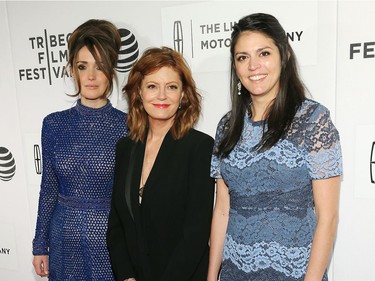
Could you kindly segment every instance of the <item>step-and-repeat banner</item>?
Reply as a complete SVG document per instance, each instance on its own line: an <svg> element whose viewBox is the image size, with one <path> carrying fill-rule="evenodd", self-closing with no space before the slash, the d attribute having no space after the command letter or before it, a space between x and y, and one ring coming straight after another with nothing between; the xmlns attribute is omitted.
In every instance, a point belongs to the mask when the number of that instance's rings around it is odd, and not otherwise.
<svg viewBox="0 0 375 281"><path fill-rule="evenodd" d="M369 1L248 1L130 1L34 2L0 1L0 186L0 280L40 280L34 275L32 265L31 242L34 234L41 175L41 152L40 137L42 120L48 113L73 107L76 100L65 93L73 93L72 79L63 76L67 59L67 42L71 32L80 24L91 18L108 19L117 25L122 37L122 49L133 48L131 55L123 55L118 69L116 86L111 96L112 105L127 112L126 102L121 92L131 65L147 47L166 45L182 52L189 63L203 99L203 113L197 128L214 136L217 123L229 107L229 51L231 27L241 17L251 13L264 12L274 14L284 27L298 58L302 77L313 98L329 108L341 135L344 155L344 180L342 186L340 221L336 251L330 269L331 281L366 281L375 280L375 274L371 266L374 259L375 245L375 227L372 223L375 218L375 116L373 109L375 102L374 88L375 58L375 2Z"/></svg>

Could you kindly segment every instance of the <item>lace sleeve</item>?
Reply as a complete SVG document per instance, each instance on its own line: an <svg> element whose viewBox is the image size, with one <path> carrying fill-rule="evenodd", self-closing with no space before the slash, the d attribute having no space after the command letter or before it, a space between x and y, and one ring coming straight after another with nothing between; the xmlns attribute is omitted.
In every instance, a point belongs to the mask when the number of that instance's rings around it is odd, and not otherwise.
<svg viewBox="0 0 375 281"><path fill-rule="evenodd" d="M228 113L223 117L222 117L217 126L213 151L214 152L212 156L211 163L211 171L210 173L212 178L222 178L220 169L221 159L216 155L215 154L222 139L224 134L226 124L229 118L229 113Z"/></svg>
<svg viewBox="0 0 375 281"><path fill-rule="evenodd" d="M322 179L340 175L342 174L342 158L339 134L331 119L329 110L322 105L318 105L314 110L310 112L307 123L304 142L307 153L307 163L310 175L314 179Z"/></svg>

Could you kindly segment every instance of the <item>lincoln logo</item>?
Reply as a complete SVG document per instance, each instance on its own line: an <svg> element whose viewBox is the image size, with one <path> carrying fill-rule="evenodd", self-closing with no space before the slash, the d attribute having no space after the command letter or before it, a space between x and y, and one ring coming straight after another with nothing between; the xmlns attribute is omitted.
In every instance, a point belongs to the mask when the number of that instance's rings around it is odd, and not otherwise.
<svg viewBox="0 0 375 281"><path fill-rule="evenodd" d="M37 174L41 174L41 156L40 149L39 145L35 144L34 147L34 160L35 170Z"/></svg>
<svg viewBox="0 0 375 281"><path fill-rule="evenodd" d="M116 68L119 72L124 73L128 72L131 68L134 63L137 59L139 54L139 50L138 43L135 37L129 30L125 29L120 29L118 30L121 36L121 46L119 54L118 63Z"/></svg>
<svg viewBox="0 0 375 281"><path fill-rule="evenodd" d="M4 181L10 181L13 177L15 175L16 167L15 161L12 154L11 153L8 149L4 147L0 147L0 179Z"/></svg>
<svg viewBox="0 0 375 281"><path fill-rule="evenodd" d="M183 33L181 21L175 21L174 23L173 34L174 48L177 52L182 53L183 53Z"/></svg>
<svg viewBox="0 0 375 281"><path fill-rule="evenodd" d="M370 160L370 175L371 183L375 183L375 140L372 144Z"/></svg>

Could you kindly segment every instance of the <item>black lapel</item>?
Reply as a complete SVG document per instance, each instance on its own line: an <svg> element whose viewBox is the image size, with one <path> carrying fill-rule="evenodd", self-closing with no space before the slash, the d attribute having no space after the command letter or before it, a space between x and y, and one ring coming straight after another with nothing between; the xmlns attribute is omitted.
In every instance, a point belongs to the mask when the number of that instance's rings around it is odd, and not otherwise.
<svg viewBox="0 0 375 281"><path fill-rule="evenodd" d="M128 209L131 216L134 222L134 217L132 209L131 196L131 182L133 173L135 154L136 144L133 144L131 150L130 155L128 168L126 173L125 186L125 198Z"/></svg>

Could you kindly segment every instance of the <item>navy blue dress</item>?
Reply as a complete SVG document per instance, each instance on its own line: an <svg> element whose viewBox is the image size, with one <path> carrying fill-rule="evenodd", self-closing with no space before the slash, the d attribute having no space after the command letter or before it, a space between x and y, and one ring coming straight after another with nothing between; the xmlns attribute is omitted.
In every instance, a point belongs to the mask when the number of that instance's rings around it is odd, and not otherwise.
<svg viewBox="0 0 375 281"><path fill-rule="evenodd" d="M42 136L43 173L42 177L35 237L33 241L33 255L49 255L49 280L75 280L110 281L114 280L106 243L107 222L109 213L115 162L115 147L118 140L129 133L126 124L127 115L113 107L109 101L105 106L97 109L84 106L79 100L74 108L48 115L43 121Z"/></svg>
<svg viewBox="0 0 375 281"><path fill-rule="evenodd" d="M312 179L322 179L342 175L342 158L338 132L331 121L329 111L323 106L311 100L305 100L299 109L286 136L270 149L264 152L255 152L251 149L260 142L263 130L263 121L254 122L245 116L243 133L239 141L227 158L221 159L215 156L212 158L211 175L216 178L223 178L230 190L230 214L224 249L221 276L220 281L290 281L303 280L305 275L310 253L316 222L312 190ZM219 123L216 136L215 147L219 143L223 136L228 113ZM326 273L323 280L327 280Z"/></svg>

